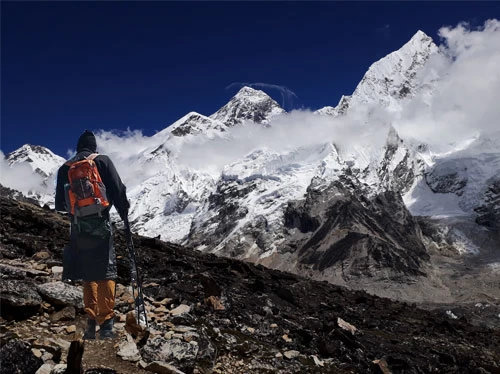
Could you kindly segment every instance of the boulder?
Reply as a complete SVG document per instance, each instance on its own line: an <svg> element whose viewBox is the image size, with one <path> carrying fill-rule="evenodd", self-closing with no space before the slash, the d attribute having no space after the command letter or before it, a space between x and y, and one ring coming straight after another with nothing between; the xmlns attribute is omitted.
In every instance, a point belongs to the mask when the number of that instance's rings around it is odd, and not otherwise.
<svg viewBox="0 0 500 374"><path fill-rule="evenodd" d="M149 362L158 361L168 362L176 359L178 362L186 360L192 360L196 358L198 351L198 345L194 342L185 342L179 339L172 339L168 340L162 337L157 338L149 341L147 345L142 348L142 355L143 359Z"/></svg>
<svg viewBox="0 0 500 374"><path fill-rule="evenodd" d="M37 289L44 299L51 303L56 305L67 306L74 306L80 309L83 308L83 294L82 290L78 287L65 283L61 281L54 282L37 285Z"/></svg>
<svg viewBox="0 0 500 374"><path fill-rule="evenodd" d="M189 313L191 308L188 305L182 304L177 307L171 310L170 309L170 314L174 316L179 316L184 314Z"/></svg>
<svg viewBox="0 0 500 374"><path fill-rule="evenodd" d="M76 311L74 307L72 306L67 306L61 310L52 314L50 317L51 322L66 321L71 321L75 319L76 317Z"/></svg>
<svg viewBox="0 0 500 374"><path fill-rule="evenodd" d="M0 351L1 373L9 374L12 373L35 374L43 364L42 358L37 358L31 349L31 346L27 343L21 340L12 340L1 348Z"/></svg>
<svg viewBox="0 0 500 374"><path fill-rule="evenodd" d="M1 304L0 313L2 317L8 320L14 319L19 320L28 318L38 313L41 307L42 301L41 297L36 291L35 287L32 283L25 280L7 280L0 283L0 300Z"/></svg>
<svg viewBox="0 0 500 374"><path fill-rule="evenodd" d="M140 361L141 357L138 349L135 343L133 338L130 334L126 334L126 340L121 342L118 347L117 356L121 357L122 359L127 361L136 362Z"/></svg>

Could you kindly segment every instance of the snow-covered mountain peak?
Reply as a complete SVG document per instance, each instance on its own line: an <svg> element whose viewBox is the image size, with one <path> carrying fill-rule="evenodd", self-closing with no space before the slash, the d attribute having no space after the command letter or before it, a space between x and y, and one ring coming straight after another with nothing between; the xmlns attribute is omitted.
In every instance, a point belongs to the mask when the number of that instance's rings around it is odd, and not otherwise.
<svg viewBox="0 0 500 374"><path fill-rule="evenodd" d="M2 170L2 184L22 192L25 197L37 201L42 205L46 204L53 206L54 183L58 169L66 160L42 146L26 144L18 149L8 154L5 160L8 166L6 170ZM33 178L27 178L27 170L31 169L33 173Z"/></svg>
<svg viewBox="0 0 500 374"><path fill-rule="evenodd" d="M14 160L20 157L24 157L28 156L32 153L43 154L51 154L52 152L48 149L42 146L27 144L26 144L14 151L8 154L7 158Z"/></svg>
<svg viewBox="0 0 500 374"><path fill-rule="evenodd" d="M216 112L209 117L212 119L221 122L227 126L230 127L245 121L253 121L253 122L266 125L272 117L286 112L280 105L263 91L254 89L250 87L243 87L230 101Z"/></svg>
<svg viewBox="0 0 500 374"><path fill-rule="evenodd" d="M433 43L432 38L429 36L424 32L420 30L418 30L412 37L408 43L406 44L416 44L414 45L422 44Z"/></svg>
<svg viewBox="0 0 500 374"><path fill-rule="evenodd" d="M272 100L269 95L267 95L264 91L255 89L251 87L245 86L243 86L234 97L240 100L247 100L256 102L263 101L271 99Z"/></svg>
<svg viewBox="0 0 500 374"><path fill-rule="evenodd" d="M167 137L173 136L180 137L188 135L197 135L201 133L206 134L212 130L219 132L221 131L225 131L225 126L221 122L208 117L193 111L185 115L169 126L165 129L155 134L155 138L161 139Z"/></svg>
<svg viewBox="0 0 500 374"><path fill-rule="evenodd" d="M439 52L438 47L428 35L419 30L400 49L389 54L371 65L351 96L343 96L336 107L327 107L317 110L318 114L337 116L345 113L351 108L355 107L362 108L367 105L381 105L391 111L399 111L403 100L413 96L424 89L432 89L432 87L423 87L419 80L419 73L431 56Z"/></svg>
<svg viewBox="0 0 500 374"><path fill-rule="evenodd" d="M419 88L418 77L419 72L432 55L438 52L438 48L434 43L431 38L424 33L419 31L404 45L398 50L389 54L378 61L372 64L352 95L353 96L349 104L351 108L353 104L372 103L380 103L385 106L390 110L395 110L400 109L400 105L401 99L409 96L413 96Z"/></svg>
<svg viewBox="0 0 500 374"><path fill-rule="evenodd" d="M196 135L203 134L210 138L215 135L225 131L230 127L248 121L266 125L272 117L285 112L276 101L275 101L263 91L254 89L250 87L243 87L239 91L229 102L209 117L196 112L190 112L185 115L163 130L154 135L154 138L159 139L162 143L173 137L184 137L188 135Z"/></svg>
<svg viewBox="0 0 500 374"><path fill-rule="evenodd" d="M328 115L333 116L335 117L340 115L345 114L346 110L348 109L351 96L342 95L341 99L336 107L328 106L319 109L315 111L316 114L323 115Z"/></svg>
<svg viewBox="0 0 500 374"><path fill-rule="evenodd" d="M10 167L21 163L28 163L32 168L36 172L44 177L48 177L59 167L66 161L61 157L56 155L51 151L49 149L42 146L26 144L18 149L8 154L6 159Z"/></svg>

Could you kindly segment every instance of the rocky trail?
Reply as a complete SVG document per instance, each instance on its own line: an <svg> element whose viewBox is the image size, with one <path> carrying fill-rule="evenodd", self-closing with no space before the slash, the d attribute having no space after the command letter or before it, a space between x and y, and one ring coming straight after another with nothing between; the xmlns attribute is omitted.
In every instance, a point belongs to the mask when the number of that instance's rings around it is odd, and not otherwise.
<svg viewBox="0 0 500 374"><path fill-rule="evenodd" d="M454 318L444 310L423 310L412 304L395 301L282 272L235 260L203 254L152 238L134 236L150 323L150 335L147 342L132 338L125 330L126 316L132 309L128 278L129 265L123 232L117 227L115 237L119 268L116 311L117 340L86 341L82 363L85 373L430 373L500 373L500 329L470 322L466 316ZM70 342L82 329L85 321L79 285L61 282L62 251L68 239L68 223L65 217L47 209L1 197L0 201L1 345L1 373L63 373Z"/></svg>

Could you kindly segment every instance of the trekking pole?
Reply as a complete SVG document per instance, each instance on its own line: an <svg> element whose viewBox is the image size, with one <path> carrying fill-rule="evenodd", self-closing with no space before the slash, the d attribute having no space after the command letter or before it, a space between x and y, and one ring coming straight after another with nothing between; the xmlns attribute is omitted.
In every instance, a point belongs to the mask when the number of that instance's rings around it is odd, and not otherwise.
<svg viewBox="0 0 500 374"><path fill-rule="evenodd" d="M133 243L132 239L132 235L127 217L125 220L125 227L127 235L127 244L129 252L129 256L131 264L130 269L130 276L131 280L132 292L134 298L137 322L140 326L141 325L148 327L147 315L144 300L142 289L142 283L138 269L137 265L135 249Z"/></svg>

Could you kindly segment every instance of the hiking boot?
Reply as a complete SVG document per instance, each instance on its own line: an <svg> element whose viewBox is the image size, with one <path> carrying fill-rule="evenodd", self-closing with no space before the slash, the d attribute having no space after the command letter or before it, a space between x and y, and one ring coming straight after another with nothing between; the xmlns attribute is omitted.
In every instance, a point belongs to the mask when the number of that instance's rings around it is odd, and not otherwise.
<svg viewBox="0 0 500 374"><path fill-rule="evenodd" d="M116 335L113 330L114 322L114 318L111 318L107 320L101 325L100 326L100 339L112 339L116 337Z"/></svg>
<svg viewBox="0 0 500 374"><path fill-rule="evenodd" d="M84 341L85 340L89 340L96 339L96 320L91 319L89 318L87 322L87 326L83 336Z"/></svg>

